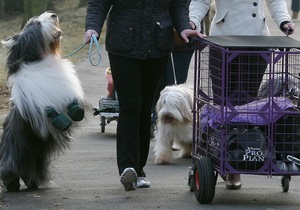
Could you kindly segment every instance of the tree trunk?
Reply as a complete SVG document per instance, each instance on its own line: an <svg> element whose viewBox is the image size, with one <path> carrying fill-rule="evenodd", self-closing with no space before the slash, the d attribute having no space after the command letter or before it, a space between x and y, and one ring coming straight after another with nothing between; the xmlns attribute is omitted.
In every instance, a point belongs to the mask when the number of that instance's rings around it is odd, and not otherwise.
<svg viewBox="0 0 300 210"><path fill-rule="evenodd" d="M22 29L26 23L31 17L40 15L41 14L46 11L47 11L48 8L47 8L49 4L48 3L49 0L24 0L24 18L22 24Z"/></svg>
<svg viewBox="0 0 300 210"><path fill-rule="evenodd" d="M4 16L5 14L5 0L0 0L0 17Z"/></svg>

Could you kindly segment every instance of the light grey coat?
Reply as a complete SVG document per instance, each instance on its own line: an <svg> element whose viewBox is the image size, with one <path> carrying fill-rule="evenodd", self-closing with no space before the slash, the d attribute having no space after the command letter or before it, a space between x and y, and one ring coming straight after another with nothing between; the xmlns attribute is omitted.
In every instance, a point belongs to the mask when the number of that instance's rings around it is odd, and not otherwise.
<svg viewBox="0 0 300 210"><path fill-rule="evenodd" d="M271 16L276 23L279 28L282 22L287 21L292 22L291 18L288 12L287 5L285 0L219 0L215 0L215 10L216 12L211 24L210 35L270 35L270 33L266 22L264 10L264 1L266 4L267 8L270 12ZM203 18L207 12L210 6L211 0L192 0L189 8L190 12L190 20L195 23L197 29L200 31L201 25L200 23Z"/></svg>

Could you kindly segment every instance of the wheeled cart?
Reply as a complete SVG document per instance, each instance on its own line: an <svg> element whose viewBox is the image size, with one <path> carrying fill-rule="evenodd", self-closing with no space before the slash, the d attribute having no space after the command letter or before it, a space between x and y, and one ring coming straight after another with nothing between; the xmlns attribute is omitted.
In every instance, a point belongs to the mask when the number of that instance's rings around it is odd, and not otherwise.
<svg viewBox="0 0 300 210"><path fill-rule="evenodd" d="M99 108L100 106L102 111L98 114L100 115L100 120L101 132L104 133L105 131L105 126L111 122L111 121L118 120L119 114L119 103L117 100L105 99L101 99L99 102Z"/></svg>
<svg viewBox="0 0 300 210"><path fill-rule="evenodd" d="M195 50L194 95L193 163L189 171L188 183L191 191L194 191L197 201L204 204L210 203L214 200L216 182L218 175L225 176L229 174L248 174L272 176L281 176L282 191L287 192L289 188L289 184L292 175L300 175L300 82L300 42L289 37L279 36L211 36L204 39L196 39L194 44Z"/></svg>
<svg viewBox="0 0 300 210"><path fill-rule="evenodd" d="M100 121L101 133L104 133L105 131L105 126L110 123L110 122L116 120L117 122L119 115L119 103L116 96L112 98L101 98L99 101L99 105L95 110L94 115L99 115L100 117Z"/></svg>

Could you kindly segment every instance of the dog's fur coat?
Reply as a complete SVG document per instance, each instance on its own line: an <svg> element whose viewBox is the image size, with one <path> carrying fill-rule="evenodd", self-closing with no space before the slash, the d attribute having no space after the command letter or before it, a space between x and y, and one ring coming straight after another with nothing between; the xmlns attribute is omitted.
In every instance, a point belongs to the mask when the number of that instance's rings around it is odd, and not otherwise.
<svg viewBox="0 0 300 210"><path fill-rule="evenodd" d="M73 121L79 121L83 118L75 120L68 116L68 107L74 100L83 112L88 110L89 105L85 102L83 90L74 68L73 64L69 61L61 58L60 53L61 31L59 27L59 20L55 13L49 12L45 12L39 16L31 18L20 33L1 42L8 48L7 68L8 70L8 83L11 88L12 109L5 120L3 126L3 132L0 144L0 176L3 186L9 191L19 191L21 178L29 189L34 189L47 184L50 178L49 167L52 158L69 147L72 138L71 135L78 123ZM58 113L65 116L71 125L63 131L61 131L54 127L53 123L47 115L46 110L47 107L51 107Z"/></svg>
<svg viewBox="0 0 300 210"><path fill-rule="evenodd" d="M262 82L260 86L260 88L258 94L259 97L266 97L270 96L271 92L271 88L272 86L272 90L273 96L277 97L282 96L286 97L287 96L295 96L299 97L300 95L300 81L298 78L291 74L286 75L278 73L279 74L274 74L274 76L271 81L271 79L267 79Z"/></svg>
<svg viewBox="0 0 300 210"><path fill-rule="evenodd" d="M193 90L191 85L182 84L178 85L174 85L165 87L161 92L160 97L157 103L156 107L158 115L157 126L155 137L156 142L154 150L156 158L154 162L157 164L170 164L173 158L172 151L172 147L173 143L174 143L180 146L180 157L191 157L192 144L193 126L193 117L192 113L193 105Z"/></svg>

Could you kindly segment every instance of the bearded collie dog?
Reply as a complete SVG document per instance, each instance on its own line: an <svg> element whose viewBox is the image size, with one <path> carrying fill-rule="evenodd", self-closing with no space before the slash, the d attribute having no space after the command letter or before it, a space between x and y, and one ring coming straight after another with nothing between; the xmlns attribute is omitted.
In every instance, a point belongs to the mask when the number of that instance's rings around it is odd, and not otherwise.
<svg viewBox="0 0 300 210"><path fill-rule="evenodd" d="M275 76L271 79L267 79L262 82L260 86L260 88L258 94L259 97L266 97L270 96L271 92L273 95L271 96L280 97L299 97L300 95L300 75L297 76L297 75L290 73L287 75L279 73L273 75ZM272 93L271 90L271 86L272 88Z"/></svg>
<svg viewBox="0 0 300 210"><path fill-rule="evenodd" d="M164 164L170 164L173 158L172 152L172 148L173 144L178 145L180 152L180 157L191 157L192 148L193 126L193 117L192 113L193 105L193 89L191 85L181 84L177 85L167 86L161 91L159 99L157 103L156 108L158 116L156 133L155 134L155 138L156 142L154 148L154 153L156 157L154 163L159 165Z"/></svg>
<svg viewBox="0 0 300 210"><path fill-rule="evenodd" d="M2 182L2 186L8 191L19 191L20 187L20 179L22 179L28 189L35 189L41 186L45 186L51 178L49 167L52 159L54 157L69 147L72 139L71 135L74 130L89 111L89 107L84 98L83 90L72 63L68 60L62 59L60 55L61 51L60 44L62 35L62 31L59 27L59 19L55 13L48 11L36 17L31 18L20 33L1 41L4 46L8 49L7 68L8 72L7 80L8 84L11 89L11 95L12 107L3 124L3 132L0 144L0 178Z"/></svg>

